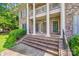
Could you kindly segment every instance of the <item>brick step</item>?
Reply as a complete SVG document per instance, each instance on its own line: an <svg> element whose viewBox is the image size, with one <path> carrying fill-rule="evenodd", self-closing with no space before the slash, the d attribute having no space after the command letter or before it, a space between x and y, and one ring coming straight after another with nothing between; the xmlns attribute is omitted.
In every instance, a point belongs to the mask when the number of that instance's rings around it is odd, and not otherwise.
<svg viewBox="0 0 79 59"><path fill-rule="evenodd" d="M40 38L49 40L50 38L50 40L55 39L59 39L61 37L59 35L55 35L50 37L41 36L37 35L28 35L28 37L36 38Z"/></svg>
<svg viewBox="0 0 79 59"><path fill-rule="evenodd" d="M55 56L58 56L59 54L57 50L49 49L40 45L34 44L30 42L28 42L22 41L21 43L25 44L32 47L36 48L49 53Z"/></svg>
<svg viewBox="0 0 79 59"><path fill-rule="evenodd" d="M27 42L32 43L38 45L49 48L49 49L58 50L58 46L52 45L47 44L34 41L28 40L22 40L25 41L27 44Z"/></svg>
<svg viewBox="0 0 79 59"><path fill-rule="evenodd" d="M23 40L28 40L36 42L42 43L50 45L58 46L58 41L56 42L48 40L42 40L30 38L27 38Z"/></svg>
<svg viewBox="0 0 79 59"><path fill-rule="evenodd" d="M52 39L48 38L44 37L46 38L38 37L26 36L28 37L24 38L25 39L30 38L40 40L42 40L54 42L58 42L60 38L58 39Z"/></svg>

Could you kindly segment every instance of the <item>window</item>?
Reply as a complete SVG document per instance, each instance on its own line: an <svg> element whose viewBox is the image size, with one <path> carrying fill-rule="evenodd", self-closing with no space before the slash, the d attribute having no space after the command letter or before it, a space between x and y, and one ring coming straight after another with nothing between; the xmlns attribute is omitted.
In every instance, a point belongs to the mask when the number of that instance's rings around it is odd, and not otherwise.
<svg viewBox="0 0 79 59"><path fill-rule="evenodd" d="M26 29L26 24L22 24L22 27L25 31Z"/></svg>
<svg viewBox="0 0 79 59"><path fill-rule="evenodd" d="M26 16L26 10L24 8L22 11L21 9L20 17L22 18Z"/></svg>
<svg viewBox="0 0 79 59"><path fill-rule="evenodd" d="M54 9L53 8L53 3L51 3L49 7L50 10Z"/></svg>
<svg viewBox="0 0 79 59"><path fill-rule="evenodd" d="M45 5L42 9L42 12L46 12L46 7Z"/></svg>
<svg viewBox="0 0 79 59"><path fill-rule="evenodd" d="M20 14L21 16L22 19L22 10Z"/></svg>
<svg viewBox="0 0 79 59"><path fill-rule="evenodd" d="M23 17L26 17L26 9L23 9Z"/></svg>
<svg viewBox="0 0 79 59"><path fill-rule="evenodd" d="M53 5L53 9L54 8L59 6L59 3L54 3Z"/></svg>
<svg viewBox="0 0 79 59"><path fill-rule="evenodd" d="M73 34L79 34L79 15L75 15L74 17L73 15Z"/></svg>

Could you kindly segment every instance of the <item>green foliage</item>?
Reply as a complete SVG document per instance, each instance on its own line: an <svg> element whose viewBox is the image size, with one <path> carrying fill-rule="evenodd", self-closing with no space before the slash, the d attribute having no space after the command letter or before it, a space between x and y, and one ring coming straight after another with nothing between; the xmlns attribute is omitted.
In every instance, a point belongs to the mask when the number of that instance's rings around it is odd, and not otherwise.
<svg viewBox="0 0 79 59"><path fill-rule="evenodd" d="M75 56L79 56L79 35L75 35L71 37L70 36L69 45L70 47L73 55Z"/></svg>
<svg viewBox="0 0 79 59"><path fill-rule="evenodd" d="M6 39L8 36L8 34L0 34L0 52L1 52L7 48L4 48L4 45L7 39Z"/></svg>
<svg viewBox="0 0 79 59"><path fill-rule="evenodd" d="M18 39L22 37L26 34L26 31L22 29L18 29L14 30L9 33L9 37L8 37L6 42L5 43L4 47L6 48L10 48L15 45L15 43L17 40Z"/></svg>
<svg viewBox="0 0 79 59"><path fill-rule="evenodd" d="M15 10L15 4L5 3L0 3L0 29L1 27L4 31L7 27L9 30L13 30L18 28L18 23L19 25L18 21L18 17L17 13L14 13L12 12L14 8Z"/></svg>

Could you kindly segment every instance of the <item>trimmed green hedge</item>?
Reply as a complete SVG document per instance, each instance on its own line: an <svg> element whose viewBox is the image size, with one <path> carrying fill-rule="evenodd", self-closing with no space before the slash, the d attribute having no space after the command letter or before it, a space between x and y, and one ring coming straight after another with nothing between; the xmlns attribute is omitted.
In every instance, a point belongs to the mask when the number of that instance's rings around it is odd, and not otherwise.
<svg viewBox="0 0 79 59"><path fill-rule="evenodd" d="M18 29L14 30L9 33L9 38L8 36L7 40L4 45L5 48L9 48L15 45L15 42L26 34L26 31L22 29Z"/></svg>
<svg viewBox="0 0 79 59"><path fill-rule="evenodd" d="M79 35L75 35L71 37L70 37L69 41L69 45L71 49L72 53L72 55L77 56L79 56Z"/></svg>

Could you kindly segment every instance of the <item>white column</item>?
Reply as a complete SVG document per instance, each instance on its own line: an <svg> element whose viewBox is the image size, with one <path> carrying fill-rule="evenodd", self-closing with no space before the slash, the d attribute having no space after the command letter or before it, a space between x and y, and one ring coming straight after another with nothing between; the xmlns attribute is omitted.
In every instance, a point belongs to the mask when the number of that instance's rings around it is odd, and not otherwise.
<svg viewBox="0 0 79 59"><path fill-rule="evenodd" d="M63 35L63 29L65 33L65 6L63 2L61 5L61 36L60 36L62 39Z"/></svg>
<svg viewBox="0 0 79 59"><path fill-rule="evenodd" d="M29 7L27 2L27 34L29 34Z"/></svg>
<svg viewBox="0 0 79 59"><path fill-rule="evenodd" d="M36 33L36 28L35 23L36 25L35 14L35 3L33 3L33 35L37 34Z"/></svg>
<svg viewBox="0 0 79 59"><path fill-rule="evenodd" d="M49 37L50 37L50 22L49 11L49 3L47 3L46 6L47 6L47 10L46 21L46 28L47 32L46 36Z"/></svg>

